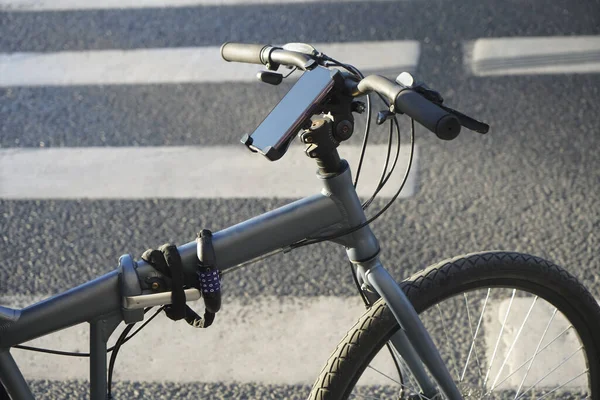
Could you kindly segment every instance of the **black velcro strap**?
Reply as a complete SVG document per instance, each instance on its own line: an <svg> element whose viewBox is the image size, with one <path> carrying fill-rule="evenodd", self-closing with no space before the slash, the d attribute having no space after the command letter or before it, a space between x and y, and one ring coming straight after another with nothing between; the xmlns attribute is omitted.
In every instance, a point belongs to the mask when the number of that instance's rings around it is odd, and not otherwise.
<svg viewBox="0 0 600 400"><path fill-rule="evenodd" d="M171 279L171 305L165 306L165 312L168 317L173 320L179 320L185 318L186 314L186 301L184 288L183 265L176 246L172 244L166 244L157 249L149 249L142 254L142 259L150 264L163 275Z"/></svg>
<svg viewBox="0 0 600 400"><path fill-rule="evenodd" d="M158 249L163 253L166 264L171 274L172 283L171 302L170 306L165 307L165 312L168 317L173 320L179 320L185 318L186 314L186 301L184 289L184 283L183 266L180 255L175 245L171 244L165 244Z"/></svg>
<svg viewBox="0 0 600 400"><path fill-rule="evenodd" d="M150 264L162 274L170 278L171 277L171 273L168 267L163 254L160 250L152 249L148 249L142 254L142 259Z"/></svg>

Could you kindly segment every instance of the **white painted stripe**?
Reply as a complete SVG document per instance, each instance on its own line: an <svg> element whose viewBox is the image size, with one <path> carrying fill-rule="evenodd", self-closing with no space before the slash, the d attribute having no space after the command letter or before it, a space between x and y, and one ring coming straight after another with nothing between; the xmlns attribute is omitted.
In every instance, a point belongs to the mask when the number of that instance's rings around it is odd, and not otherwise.
<svg viewBox="0 0 600 400"><path fill-rule="evenodd" d="M272 384L311 384L339 341L365 310L362 300L357 296L350 298L327 297L299 298L225 299L214 325L205 330L191 328L184 322L174 322L161 315L122 348L119 354L115 375L115 380L194 382L262 382ZM88 379L88 359L68 358L68 362L62 357L29 352L16 349L11 352L24 375L29 379ZM46 336L27 343L33 346L81 352L89 352L89 325L81 324L63 331ZM122 328L111 337L110 345L115 341ZM195 308L202 311L202 305L198 304ZM15 299L3 299L10 304Z"/></svg>
<svg viewBox="0 0 600 400"><path fill-rule="evenodd" d="M479 39L465 44L465 53L470 54L466 59L470 68L475 75L484 76L493 75L536 74L580 73L593 73L600 72L600 36L577 36L573 37L528 37Z"/></svg>
<svg viewBox="0 0 600 400"><path fill-rule="evenodd" d="M287 4L302 3L323 2L323 0L103 0L102 2L87 0L0 0L0 10L21 11L47 11L70 10L105 9L162 8L200 6L220 6L274 4ZM330 3L347 3L363 0L326 0Z"/></svg>
<svg viewBox="0 0 600 400"><path fill-rule="evenodd" d="M71 51L50 53L8 53L0 54L0 87L21 86L34 86L124 84L180 83L191 82L199 83L233 81L249 82L256 81L256 72L265 68L258 65L226 62L220 57L220 47L138 49L126 50ZM352 64L362 70L386 70L393 69L399 73L404 70L413 71L417 65L420 52L420 44L416 41L383 41L379 42L361 42L314 44L317 49L340 61Z"/></svg>
<svg viewBox="0 0 600 400"><path fill-rule="evenodd" d="M194 382L227 382L281 384L311 384L335 347L365 310L358 296L349 298L331 297L267 297L261 298L240 298L226 299L214 325L208 330L192 329L183 322L175 323L161 315L123 348L115 373L115 380ZM514 349L508 352L530 306L532 300L519 298L513 301L510 315L504 328L497 359L492 365L490 376L494 380L506 354L510 354L509 362L505 366L498 382L508 377L499 389L517 389L524 375L526 368L509 377L514 370L527 361L535 350L553 310L546 304L537 304ZM12 353L27 379L88 379L88 360L55 356L13 349ZM563 336L536 357L535 365L528 374L524 387L532 385L578 347L577 336L573 332ZM89 329L86 323L25 343L29 345L66 351L87 352L89 348ZM488 303L482 331L485 336L479 343L486 349L479 352L480 362L487 366L510 300L495 300ZM582 355L578 354L545 379L540 386L553 387L582 372L585 364ZM393 362L385 350L377 356L371 365L389 376L395 376ZM360 378L359 385L390 385L390 380L370 369ZM546 335L543 346L560 334L568 325L564 317L557 315ZM40 300L25 296L1 297L0 304L20 308ZM585 376L571 382L567 387L584 389ZM111 336L110 347L122 330L122 326ZM201 303L193 307L201 310Z"/></svg>
<svg viewBox="0 0 600 400"><path fill-rule="evenodd" d="M273 163L258 154L252 153L241 144L237 146L191 147L111 147L32 149L28 148L0 149L0 198L10 199L125 198L135 199L154 198L245 198L274 197L293 198L306 196L318 193L322 187L315 176L316 162L305 155L301 144L294 144L283 158ZM387 149L385 145L368 146L358 189L359 196L370 196L378 181ZM403 146L395 173L379 195L390 198L397 190L407 162L409 149ZM339 150L341 155L349 161L352 168L356 168L361 146L342 145ZM416 169L417 159L415 154L412 170L401 197L413 196L416 189Z"/></svg>

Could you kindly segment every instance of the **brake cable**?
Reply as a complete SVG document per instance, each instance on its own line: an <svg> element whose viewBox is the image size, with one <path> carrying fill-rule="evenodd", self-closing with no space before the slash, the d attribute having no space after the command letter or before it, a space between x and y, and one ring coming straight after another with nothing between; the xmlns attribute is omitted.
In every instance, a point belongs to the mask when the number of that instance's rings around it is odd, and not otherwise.
<svg viewBox="0 0 600 400"><path fill-rule="evenodd" d="M356 189L356 188L361 171L367 144L369 137L370 130L372 117L371 116L371 99L370 94L367 94L366 104L367 112L367 121L365 127L365 131L358 164L355 175L355 178L352 186ZM343 68L352 74L358 79L363 79L364 75L355 67L349 64L345 64L338 61L322 53L318 57L330 62L328 66L338 66Z"/></svg>
<svg viewBox="0 0 600 400"><path fill-rule="evenodd" d="M388 145L388 150L386 158L386 162L381 176L377 187L370 199L363 203L362 207L365 211L368 208L375 198L377 194L381 191L389 179L395 168L399 157L401 140L400 129L397 120L393 119L395 120L390 120L390 129ZM388 165L390 156L392 144L392 139L394 127L396 127L397 137L397 145L395 157L392 165L390 170L385 174L387 170Z"/></svg>
<svg viewBox="0 0 600 400"><path fill-rule="evenodd" d="M397 150L395 158L392 166L391 169L387 175L382 183L382 187L386 184L394 170L399 157L401 143L401 139L400 130L399 124L396 118L392 119L393 122L396 127L397 137Z"/></svg>
<svg viewBox="0 0 600 400"><path fill-rule="evenodd" d="M369 224L381 216L395 201L404 187L411 167L414 151L414 120L411 119L411 146L408 165L400 187L390 201L375 215L366 221L354 227L332 235L302 240L291 245L284 252L297 248L337 238L351 233ZM388 142L388 151L380 179L374 194L362 206L364 210L369 206L383 187L388 181L395 168L400 153L400 130L396 115L390 122L390 134ZM136 335L163 310L164 306L158 309L154 314L129 336L127 336L135 324L130 325L125 328L117 340L114 346L110 347L106 352L112 352L110 360L108 375L108 395L111 399L112 373L118 352L122 346ZM371 102L370 95L367 95L367 119L361 153L353 186L356 188L361 171L371 126ZM57 355L79 357L90 357L90 353L69 352L22 345L17 345L13 347L24 350ZM321 54L323 58L345 69L361 80L365 77L355 66L342 63L328 56ZM391 169L387 171L391 150L393 125L395 125L398 139L397 150ZM360 289L355 272L352 270L353 277L365 304L370 305ZM378 93L381 100L388 106L386 99ZM150 311L151 307L144 310L144 313Z"/></svg>
<svg viewBox="0 0 600 400"><path fill-rule="evenodd" d="M411 134L409 159L407 164L407 168L404 175L402 182L398 190L387 204L379 211L375 215L364 222L351 228L338 232L334 234L310 239L304 239L289 246L284 252L288 252L294 249L317 243L334 239L350 234L368 225L382 215L393 203L397 198L405 185L411 168L414 154L414 146L415 142L414 138L415 134L414 124L414 120L411 118Z"/></svg>
<svg viewBox="0 0 600 400"><path fill-rule="evenodd" d="M371 102L370 93L367 96L367 119L365 127L365 131L359 159L358 166L356 170L355 177L353 184L354 189L356 189L366 151L366 147L368 142L371 124L372 115L371 112ZM364 75L355 67L351 65L342 63L322 53L318 56L330 62L327 66L338 66L343 68L352 74L358 79L363 79ZM370 304L364 293L361 290L357 275L350 261L348 264L350 268L351 274L356 287L366 307L369 308ZM384 172L387 168L387 163L384 169ZM372 197L373 199L376 192Z"/></svg>
<svg viewBox="0 0 600 400"><path fill-rule="evenodd" d="M396 166L400 153L401 137L400 128L395 114L393 118L390 122L390 134L388 142L388 150L386 159L378 185L373 194L362 206L363 210L367 209L379 192L388 181L392 174ZM335 238L355 231L367 225L376 219L386 211L396 199L405 185L412 164L412 160L414 152L414 120L411 119L411 149L407 169L400 188L390 201L374 217L362 224L356 227L339 233L332 236L313 239L305 239L295 243L283 252L291 251L293 249ZM371 124L371 106L370 95L367 95L367 119L362 147L358 165L353 185L355 189L357 185L365 155ZM358 69L351 65L342 63L323 54L320 56L347 70L358 78L363 80L364 76ZM349 262L352 277L358 291L366 307L369 308L371 304L361 289L356 272L353 267L353 263ZM397 151L390 171L386 173L389 162L392 144L393 124L395 125L397 134ZM385 105L389 107L389 104L383 96L378 93L378 95Z"/></svg>
<svg viewBox="0 0 600 400"><path fill-rule="evenodd" d="M388 151L386 159L378 185L370 199L365 202L362 206L363 210L367 208L372 202L383 186L386 184L394 170L399 156L401 135L397 118L395 115L390 122L390 137L388 141ZM370 96L368 93L367 98L367 119L361 152L353 186L356 188L360 174L363 162L370 131L371 121L371 105ZM359 79L364 79L362 72L352 65L342 63L322 53L318 57L330 62L332 66L338 66L345 69ZM392 131L392 120L395 125L397 130L398 144L396 155L390 171L387 171L391 151ZM377 93L379 97L388 108L389 104L381 94Z"/></svg>
<svg viewBox="0 0 600 400"><path fill-rule="evenodd" d="M414 120L411 118L411 145L408 163L406 171L399 189L385 206L371 218L364 222L354 227L342 231L335 234L316 238L301 240L290 245L284 252L288 252L294 249L341 237L356 231L369 224L381 216L393 203L397 198L407 182L408 175L410 171L414 154ZM389 151L391 147L391 140L388 144L388 155L380 181L374 193L368 201L363 204L363 210L368 207L382 188L386 184L395 168L400 149L400 130L397 118L394 114L393 120L396 126L398 137L398 146L396 156L390 171L386 174L387 165L389 161ZM367 121L364 140L354 185L356 187L364 158L364 154L370 128L371 115L370 114L370 99L368 94L367 98L369 109L369 117ZM325 60L333 62L333 66L340 66L359 78L363 80L364 76L358 69L351 65L342 63L322 53L318 56ZM385 105L389 107L389 103L381 94L377 93Z"/></svg>
<svg viewBox="0 0 600 400"><path fill-rule="evenodd" d="M69 352L36 347L23 345L16 345L12 347L23 350L24 350L37 352L56 355L76 357L90 357L90 353ZM165 306L161 307L146 321L135 331L131 335L124 339L122 344L126 343L136 335L165 308L163 307ZM113 351L116 347L116 343L115 345L107 349L107 353ZM149 311L153 308L151 307L144 309L144 313ZM136 325L133 324L129 326Z"/></svg>

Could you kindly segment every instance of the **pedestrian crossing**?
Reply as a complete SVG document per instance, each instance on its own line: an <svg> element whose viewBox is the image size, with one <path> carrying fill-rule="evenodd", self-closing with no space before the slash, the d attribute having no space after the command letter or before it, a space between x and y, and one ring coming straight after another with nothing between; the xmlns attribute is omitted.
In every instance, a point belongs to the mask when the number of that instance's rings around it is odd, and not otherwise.
<svg viewBox="0 0 600 400"><path fill-rule="evenodd" d="M125 1L111 0L100 3L95 3L85 0L0 0L0 10L21 11L48 11L98 9L151 8L156 8L200 6L226 6L242 4L275 4L306 3L320 1L318 0L177 0L171 1L159 0ZM358 0L341 0L345 2L356 1Z"/></svg>
<svg viewBox="0 0 600 400"><path fill-rule="evenodd" d="M256 81L256 73L262 69L256 65L240 63L227 63L221 58L220 47L214 47L84 51L47 53L10 53L0 54L0 86L8 87L17 86L49 86L142 84L173 83L206 83L241 82ZM332 57L358 67L364 71L414 71L419 59L419 43L415 41L383 41L381 42L362 42L314 44L317 49Z"/></svg>
<svg viewBox="0 0 600 400"><path fill-rule="evenodd" d="M219 47L200 47L196 48L175 48L120 50L106 50L44 53L10 53L0 54L0 87L95 85L177 83L246 82L255 80L260 67L252 64L234 63L224 63L220 55ZM585 36L580 37L550 37L482 39L465 43L466 52L465 64L476 75L483 75L585 73L600 72L600 36ZM356 66L366 73L377 73L395 71L415 72L420 54L420 43L416 41L380 41L378 42L318 43L313 45L320 51L334 58Z"/></svg>
<svg viewBox="0 0 600 400"><path fill-rule="evenodd" d="M102 147L80 148L18 149L0 150L0 197L7 199L85 199L206 198L299 198L314 195L322 189L320 182L315 176L316 167L313 160L305 155L301 146L293 146L282 160L277 163L277 174L273 170L273 164L239 146L177 147ZM358 196L366 200L375 191L380 171L378 160L386 154L387 146L378 145L370 147L370 154L364 158L365 168L361 171L367 182L358 188ZM360 147L345 147L340 153L351 165L359 165ZM416 167L409 176L400 198L412 197L416 189ZM380 191L380 197L392 198L397 189L389 186ZM399 165L407 165L410 148L403 146ZM157 186L152 183L156 180L169 180L170 186ZM418 162L418 150L413 154L413 164ZM198 160L202 160L202 168L195 167ZM295 177L292 181L282 177ZM227 161L227 169L222 165Z"/></svg>
<svg viewBox="0 0 600 400"><path fill-rule="evenodd" d="M318 190L313 167L297 146L275 165L247 151L237 140L254 127L289 87L269 88L254 79L259 66L223 62L219 55L219 43L230 40L262 43L309 42L323 52L366 71L393 77L404 70L435 78L430 86L440 85L449 105L476 116L492 116L500 105L483 103L486 98L501 101L509 93L528 96L517 88L542 86L552 79L571 88L577 101L595 98L600 68L600 35L580 19L581 32L567 29L543 32L532 22L532 32L510 37L499 28L492 38L482 30L463 33L471 14L438 1L333 2L293 1L191 0L94 3L80 0L0 0L0 206L3 216L3 259L11 260L2 269L3 304L26 304L109 271L120 253L137 252L170 240L181 244L192 239L198 228L221 229ZM293 391L311 384L330 352L363 310L343 262L343 249L322 245L274 258L237 274L224 284L226 297L216 325L202 334L161 317L129 349L114 375L120 384L146 387L160 381L200 385L284 385L282 397L294 398ZM512 121L501 120L508 128L486 138L464 133L455 143L441 144L420 130L414 166L399 203L374 226L392 273L400 278L436 260L463 252L503 247L570 261L577 254L577 264L599 265L587 249L593 247L593 236L582 239L573 230L564 235L552 231L568 224L547 214L543 207L545 191L566 193L595 180L594 170L583 178L559 164L552 148L547 160L539 143L548 139L528 139L529 130L514 138ZM14 350L13 354L34 386L46 379L57 383L46 394L50 399L63 382L87 379L86 360L70 361ZM378 179L386 149L387 131L380 130L369 147L358 195L367 197ZM61 336L38 339L35 344L66 350L86 351L87 327L77 325ZM563 214L573 215L572 207L584 207L581 218L574 217L576 227L592 230L597 196L574 204L550 199ZM571 160L574 151L593 147L595 137L548 131ZM395 185L388 185L373 206L381 207L397 189L407 157L408 145L403 143ZM372 23L353 27L342 10L337 24L330 23L332 11L346 7ZM358 133L340 152L356 166L361 137ZM444 27L444 14L458 33L434 33L434 26ZM513 224L507 214L521 215L519 220L535 220L530 228ZM175 188L151 183L168 175L177 182ZM588 153L577 154L582 165L597 165ZM519 145L530 154L521 158L515 154ZM548 181L554 184L536 190L534 183ZM261 398L233 393L223 398ZM172 357L176 354L197 354L204 366L194 357ZM522 185L528 186L533 197L523 197ZM593 115L590 107L582 105L583 116ZM495 182L507 192L490 191ZM590 275L582 271L579 276L591 283ZM472 13L482 12L478 2Z"/></svg>
<svg viewBox="0 0 600 400"><path fill-rule="evenodd" d="M600 37L596 36L560 37L512 38L497 38L479 39L469 44L471 51L471 59L469 66L473 73L479 76L521 74L589 73L600 72Z"/></svg>
<svg viewBox="0 0 600 400"><path fill-rule="evenodd" d="M184 324L175 324L162 314L155 320L152 330L145 331L124 349L125 357L120 362L114 378L119 381L166 381L178 383L203 382L237 382L284 385L309 385L315 378L315 373L321 369L324 356L334 350L344 332L340 328L353 326L365 309L360 298L319 297L268 297L230 300L219 313L217 323L208 330L200 332ZM527 363L537 345L543 343L547 346L553 343L550 339L559 337L562 348L577 348L580 344L574 335L562 337L561 332L570 327L569 323L560 313L549 332L541 331L552 318L553 309L547 304L538 306L524 333L522 332L532 300L523 298L515 300L494 301L484 314L487 332L483 353L490 359L494 359L494 339L505 330L500 347L502 352L517 355L509 359L508 365L498 362L491 365L489 372L494 379L494 386L502 377L508 381L507 387L518 387L522 377L517 374L510 374ZM29 379L72 380L88 380L88 359L76 358L56 369L56 357L15 350L15 360ZM88 324L82 324L30 341L27 345L73 352L86 352L89 347ZM389 385L388 376L394 376L394 365L381 353L373 362L374 369L361 376L360 385ZM577 353L560 370L561 374L551 375L545 382L547 386L561 385L563 376L574 376L584 361L581 353ZM562 353L542 350L537 361L543 365L555 366ZM32 299L22 296L2 298L3 303L13 306L26 305ZM573 388L585 388L586 383L583 376L569 384ZM540 372L533 371L530 385L542 377ZM173 361L173 354L186 354L190 356ZM269 313L258 317L254 311L269 309ZM177 367L165 369L164 364L175 362ZM324 331L322 325L330 325L335 328ZM506 322L507 310L515 307ZM122 326L114 333L115 338L122 332ZM194 345L199 339L202 343L199 347Z"/></svg>
<svg viewBox="0 0 600 400"><path fill-rule="evenodd" d="M264 297L252 299L230 299L217 317L217 323L209 329L200 332L182 323L175 324L165 316L161 315L152 323L153 329L140 333L140 338L125 349L114 379L130 381L210 382L228 381L233 382L256 382L270 384L308 384L322 367L323 360L336 346L343 331L334 329L324 334L320 326L328 324L349 328L364 311L364 306L358 297L349 298L329 297L293 298ZM36 379L66 380L71 379L87 380L88 376L88 359L74 359L60 368L53 368L58 358L15 350L15 360L29 377ZM62 332L34 340L30 344L34 346L84 352L89 349L88 330L86 323L68 329ZM187 354L191 356L179 360L176 368L164 368L164 363L173 362L172 354ZM256 311L270 309L269 313L258 318L253 315ZM14 304L23 299L10 298L3 300ZM227 363L220 362L225 356ZM292 340L301 337L303 341ZM279 357L282 353L288 356Z"/></svg>

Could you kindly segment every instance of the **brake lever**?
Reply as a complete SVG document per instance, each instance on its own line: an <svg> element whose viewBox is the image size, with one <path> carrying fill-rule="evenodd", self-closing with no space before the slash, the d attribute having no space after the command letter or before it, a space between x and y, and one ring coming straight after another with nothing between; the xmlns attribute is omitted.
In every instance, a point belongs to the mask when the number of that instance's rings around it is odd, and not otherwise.
<svg viewBox="0 0 600 400"><path fill-rule="evenodd" d="M450 113L456 116L459 120L460 124L464 127L468 129L479 133L484 134L488 133L489 129L489 125L482 122L476 120L462 113L441 104L436 104L441 108Z"/></svg>
<svg viewBox="0 0 600 400"><path fill-rule="evenodd" d="M438 105L442 104L444 100L440 93L429 88L424 84L422 83L418 86L413 87L413 90L420 94L427 99L432 102Z"/></svg>
<svg viewBox="0 0 600 400"><path fill-rule="evenodd" d="M428 100L434 103L439 104L443 103L443 99L440 93L429 88L424 82L416 81L414 77L410 73L406 72L402 72L396 79L396 82L400 85L405 88L410 89L420 94Z"/></svg>

